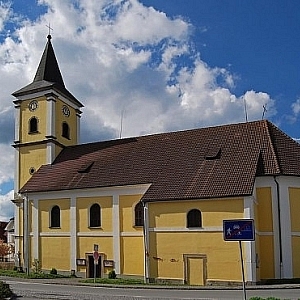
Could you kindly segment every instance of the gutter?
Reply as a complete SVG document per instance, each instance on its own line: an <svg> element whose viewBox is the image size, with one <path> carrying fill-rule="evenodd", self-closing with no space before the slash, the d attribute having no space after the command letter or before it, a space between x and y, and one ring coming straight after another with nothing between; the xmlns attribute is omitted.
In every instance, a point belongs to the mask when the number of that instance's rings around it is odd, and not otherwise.
<svg viewBox="0 0 300 300"><path fill-rule="evenodd" d="M276 184L277 202L278 221L278 229L279 247L279 251L280 269L280 279L282 279L283 267L283 263L282 244L282 239L281 222L281 218L280 199L280 186L277 180L277 176L273 176L275 184Z"/></svg>

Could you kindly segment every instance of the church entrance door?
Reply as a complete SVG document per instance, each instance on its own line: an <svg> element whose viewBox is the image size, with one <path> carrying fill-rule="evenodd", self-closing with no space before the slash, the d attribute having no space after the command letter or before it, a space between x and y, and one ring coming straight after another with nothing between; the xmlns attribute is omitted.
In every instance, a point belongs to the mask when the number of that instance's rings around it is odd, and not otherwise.
<svg viewBox="0 0 300 300"><path fill-rule="evenodd" d="M87 257L87 264L86 277L89 278L94 278L94 270L96 270L96 278L100 278L101 276L101 268L102 260L100 255L99 258L97 266L96 264L96 269L95 267L93 254L88 254Z"/></svg>

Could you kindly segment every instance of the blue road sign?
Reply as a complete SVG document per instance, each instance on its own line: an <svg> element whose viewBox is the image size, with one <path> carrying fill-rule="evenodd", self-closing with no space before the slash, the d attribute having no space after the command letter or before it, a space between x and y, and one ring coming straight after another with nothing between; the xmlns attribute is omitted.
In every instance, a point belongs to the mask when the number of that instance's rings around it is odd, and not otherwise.
<svg viewBox="0 0 300 300"><path fill-rule="evenodd" d="M233 220L223 220L223 232L224 240L227 241L254 241L255 239L254 226L254 220L252 219L237 219Z"/></svg>

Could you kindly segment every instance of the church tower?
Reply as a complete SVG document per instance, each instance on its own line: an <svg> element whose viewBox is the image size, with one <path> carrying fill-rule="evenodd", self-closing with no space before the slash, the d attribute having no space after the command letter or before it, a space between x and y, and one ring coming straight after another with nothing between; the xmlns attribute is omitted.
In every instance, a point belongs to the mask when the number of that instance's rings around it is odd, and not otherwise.
<svg viewBox="0 0 300 300"><path fill-rule="evenodd" d="M13 147L16 149L15 184L14 188L16 193L24 185L41 165L52 163L60 152L65 146L76 145L79 141L80 119L82 104L66 89L54 52L51 41L51 35L48 35L46 45L34 78L32 83L20 89L12 94L17 99L14 101L15 107L15 139Z"/></svg>

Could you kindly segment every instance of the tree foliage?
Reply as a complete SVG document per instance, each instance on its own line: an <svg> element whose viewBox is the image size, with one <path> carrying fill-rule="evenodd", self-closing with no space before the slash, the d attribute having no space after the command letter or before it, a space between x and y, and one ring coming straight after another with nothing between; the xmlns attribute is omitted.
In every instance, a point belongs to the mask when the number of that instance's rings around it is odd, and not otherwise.
<svg viewBox="0 0 300 300"><path fill-rule="evenodd" d="M11 253L11 248L6 242L5 244L3 240L0 240L0 257L3 257Z"/></svg>

